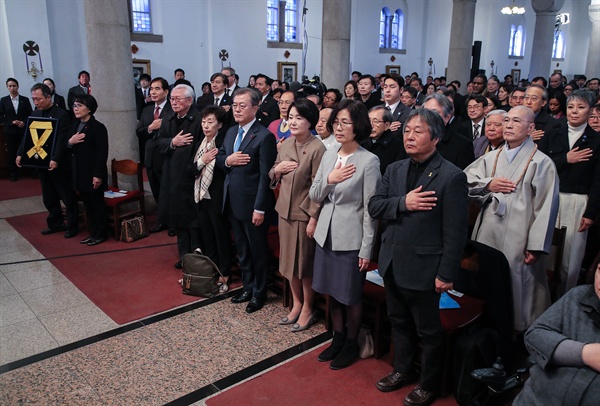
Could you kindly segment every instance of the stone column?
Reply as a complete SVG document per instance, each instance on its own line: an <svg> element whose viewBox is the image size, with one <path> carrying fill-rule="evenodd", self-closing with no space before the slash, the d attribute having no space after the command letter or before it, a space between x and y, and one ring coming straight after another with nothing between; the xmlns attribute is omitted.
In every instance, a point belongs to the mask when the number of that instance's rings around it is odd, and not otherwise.
<svg viewBox="0 0 600 406"><path fill-rule="evenodd" d="M589 17L592 22L592 27L588 51L585 74L588 79L600 76L600 0L592 0L590 6L588 7Z"/></svg>
<svg viewBox="0 0 600 406"><path fill-rule="evenodd" d="M87 46L90 70L92 93L98 103L98 110L94 116L107 127L109 139L109 161L113 158L138 160L138 145L135 133L136 123L136 113L132 65L128 7L127 0L85 0L84 5L87 40Z"/></svg>
<svg viewBox="0 0 600 406"><path fill-rule="evenodd" d="M470 66L472 58L473 35L475 18L476 0L453 0L452 19L450 37L450 44L448 60L448 72L447 70L448 83L452 80L460 80L463 92L465 91L466 85L470 79Z"/></svg>
<svg viewBox="0 0 600 406"><path fill-rule="evenodd" d="M554 28L556 16L564 4L564 0L532 0L532 6L536 14L536 20L533 40L531 45L532 53L528 78L531 79L538 76L548 77L551 69L552 53L554 38Z"/></svg>
<svg viewBox="0 0 600 406"><path fill-rule="evenodd" d="M350 73L350 33L351 33L349 21L351 21L351 1L327 0L323 0L322 48L321 61L321 81L326 84L328 88L338 88L343 92L343 87Z"/></svg>

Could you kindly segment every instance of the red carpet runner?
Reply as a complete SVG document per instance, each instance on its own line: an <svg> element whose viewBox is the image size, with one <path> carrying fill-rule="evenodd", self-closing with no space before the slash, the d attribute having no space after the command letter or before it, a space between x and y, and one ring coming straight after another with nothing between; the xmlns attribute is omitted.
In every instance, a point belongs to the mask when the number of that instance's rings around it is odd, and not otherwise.
<svg viewBox="0 0 600 406"><path fill-rule="evenodd" d="M317 360L317 356L325 347L320 347L302 356L253 379L232 388L206 401L207 406L225 406L238 404L262 406L267 404L278 405L308 405L313 406L324 405L363 405L376 406L401 405L405 396L413 389L414 384L393 392L383 393L376 389L375 384L381 378L391 372L391 366L385 361L372 358L358 361L350 367L342 370L334 371L329 368L329 362L322 363ZM455 398L451 395L436 401L433 405L457 405Z"/></svg>
<svg viewBox="0 0 600 406"><path fill-rule="evenodd" d="M16 182L12 182L7 178L0 179L0 201L22 198L37 196L41 196L41 187L40 180L33 179L29 177L22 177Z"/></svg>

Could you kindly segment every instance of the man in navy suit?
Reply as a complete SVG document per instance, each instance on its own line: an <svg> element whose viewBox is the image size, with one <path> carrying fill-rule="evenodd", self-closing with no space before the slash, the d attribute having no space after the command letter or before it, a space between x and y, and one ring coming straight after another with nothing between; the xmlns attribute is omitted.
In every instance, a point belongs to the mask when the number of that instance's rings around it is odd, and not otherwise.
<svg viewBox="0 0 600 406"><path fill-rule="evenodd" d="M264 220L273 207L273 194L269 187L270 180L268 174L274 163L277 153L275 137L255 119L261 99L260 93L254 89L240 88L234 93L232 107L234 120L237 124L229 129L217 156L216 163L226 174L224 189L223 207L224 213L228 213L239 257L243 280L243 293L232 298L233 303L249 302L245 311L251 313L261 309L266 299L266 289L268 273L269 253L267 241L268 222Z"/></svg>
<svg viewBox="0 0 600 406"><path fill-rule="evenodd" d="M404 405L430 405L440 390L445 350L445 333L440 320L439 309L440 294L453 288L453 282L460 268L460 261L466 240L468 224L468 193L466 176L459 168L442 158L436 147L444 132L444 122L437 112L424 109L416 109L411 112L403 130L404 147L410 158L391 164L388 168L368 206L369 214L374 218L387 221L387 227L383 234L378 263L385 285L388 314L392 327L392 336L395 352L392 372L377 383L377 388L383 392L393 391L413 381L413 362L418 337L422 343L421 372L419 383L404 399Z"/></svg>
<svg viewBox="0 0 600 406"><path fill-rule="evenodd" d="M210 77L211 88L211 92L202 96L198 97L196 107L201 112L207 106L212 105L221 106L226 110L227 114L226 122L224 124L225 128L228 128L232 123L232 117L231 106L233 99L231 95L227 95L228 77L221 73L215 73Z"/></svg>
<svg viewBox="0 0 600 406"><path fill-rule="evenodd" d="M19 84L15 78L7 78L6 85L10 95L0 98L0 118L4 124L4 129L5 139L8 155L8 163L10 180L14 182L18 179L18 170L15 161L17 154L17 150L22 140L25 133L27 121L32 112L31 104L28 98L18 94Z"/></svg>

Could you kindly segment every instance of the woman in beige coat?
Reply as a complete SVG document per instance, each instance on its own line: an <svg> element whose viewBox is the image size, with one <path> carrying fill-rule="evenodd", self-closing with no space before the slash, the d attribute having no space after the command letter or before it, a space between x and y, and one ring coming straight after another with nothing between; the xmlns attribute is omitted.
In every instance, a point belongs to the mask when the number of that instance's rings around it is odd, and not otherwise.
<svg viewBox="0 0 600 406"><path fill-rule="evenodd" d="M313 238L321 205L312 201L308 196L311 185L316 174L322 157L326 150L322 142L311 133L318 121L319 112L315 104L305 98L293 103L290 108L288 122L292 137L282 144L274 165L269 174L272 180L272 187L280 186L279 196L275 208L279 214L280 262L280 273L290 281L293 300L293 307L289 314L280 320L279 325L293 325L290 331L295 332L306 330L314 323L313 306L312 274L315 248L315 243Z"/></svg>

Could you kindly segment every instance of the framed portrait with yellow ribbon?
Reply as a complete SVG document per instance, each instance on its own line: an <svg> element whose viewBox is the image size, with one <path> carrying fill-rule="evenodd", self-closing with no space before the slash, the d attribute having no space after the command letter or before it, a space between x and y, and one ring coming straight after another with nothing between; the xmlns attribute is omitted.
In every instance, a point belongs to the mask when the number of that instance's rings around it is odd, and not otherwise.
<svg viewBox="0 0 600 406"><path fill-rule="evenodd" d="M21 160L21 166L41 168L49 168L50 162L54 147L57 130L58 120L54 118L33 117L29 117L27 122L26 129L23 153Z"/></svg>

